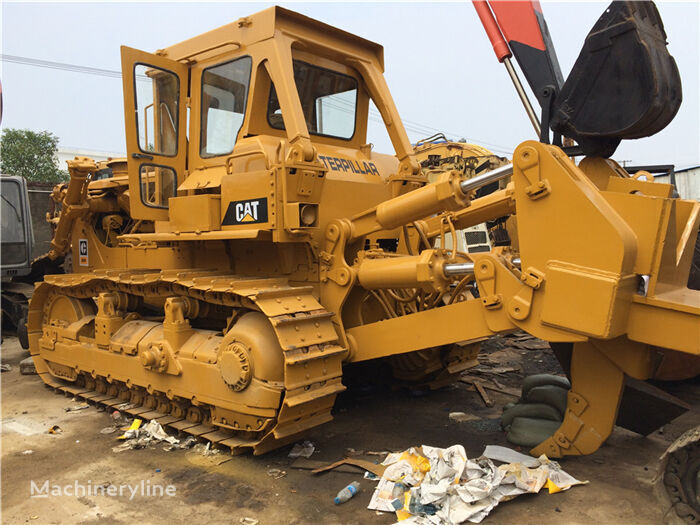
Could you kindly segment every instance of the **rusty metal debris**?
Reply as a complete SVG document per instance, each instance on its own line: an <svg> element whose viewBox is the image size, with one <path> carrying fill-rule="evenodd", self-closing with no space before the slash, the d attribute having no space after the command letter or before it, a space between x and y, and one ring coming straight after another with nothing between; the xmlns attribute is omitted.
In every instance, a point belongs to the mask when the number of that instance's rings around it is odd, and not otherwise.
<svg viewBox="0 0 700 525"><path fill-rule="evenodd" d="M373 463L370 461L352 458L345 458L330 464L323 467L312 470L312 474L319 474L336 468L342 465L350 465L370 472L378 476L382 476L386 467Z"/></svg>

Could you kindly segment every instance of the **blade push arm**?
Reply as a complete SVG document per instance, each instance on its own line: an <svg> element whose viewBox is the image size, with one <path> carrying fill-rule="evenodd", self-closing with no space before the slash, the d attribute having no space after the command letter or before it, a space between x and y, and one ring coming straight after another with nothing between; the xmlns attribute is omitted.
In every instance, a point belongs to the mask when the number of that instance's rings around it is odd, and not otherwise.
<svg viewBox="0 0 700 525"><path fill-rule="evenodd" d="M62 203L63 207L58 220L48 256L52 260L65 255L70 248L72 227L76 219L88 212L89 206L86 201L87 184L89 174L97 170L94 160L83 157L76 157L75 159L67 161L70 178Z"/></svg>
<svg viewBox="0 0 700 525"><path fill-rule="evenodd" d="M700 357L697 327L700 321L700 293L681 286L679 274L688 275L687 246L695 237L700 220L699 205L665 197L663 185L624 177L607 162L584 162L578 168L559 148L529 140L518 147L513 158L511 187L472 201L452 214L468 224L471 210L479 210L473 220L496 219L510 205L518 221L519 265L513 254L500 248L488 252L453 255L450 251L432 247L412 256L356 248L365 239L358 234L396 227L400 220L411 221L420 215L435 213L440 203L456 204L454 198L468 198L470 187L463 181L450 181L451 197L438 199L440 181L409 200L411 193L386 202L386 210L403 209L387 221L379 208L329 225L321 272L321 296L340 311L353 290L394 293L404 289L403 300L412 293L438 294L430 305L383 320L344 327L349 361L360 361L459 341L472 342L493 334L522 330L550 342L573 342L572 387L564 421L555 434L532 451L553 457L594 452L613 430L625 375L642 380L652 376L658 361L655 346L662 337L669 348ZM453 300L450 295L465 282L475 282L479 296ZM437 226L440 217L424 217L418 224ZM686 218L687 226L677 233L676 226ZM340 327L345 322L340 315L335 321Z"/></svg>

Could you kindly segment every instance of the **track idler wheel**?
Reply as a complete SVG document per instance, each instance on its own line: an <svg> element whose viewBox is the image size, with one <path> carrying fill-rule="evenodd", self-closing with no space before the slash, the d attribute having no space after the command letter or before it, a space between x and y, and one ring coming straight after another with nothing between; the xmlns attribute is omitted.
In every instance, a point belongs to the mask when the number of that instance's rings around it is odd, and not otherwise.
<svg viewBox="0 0 700 525"><path fill-rule="evenodd" d="M250 356L250 348L246 345L238 341L233 340L226 347L222 348L218 358L218 364L220 372L225 383L236 392L241 391L248 387L252 379L252 364Z"/></svg>
<svg viewBox="0 0 700 525"><path fill-rule="evenodd" d="M223 380L234 392L241 392L249 387L254 378L267 383L283 382L284 376L284 364L283 355L276 335L267 317L258 312L250 312L243 315L226 334L220 346L217 362Z"/></svg>

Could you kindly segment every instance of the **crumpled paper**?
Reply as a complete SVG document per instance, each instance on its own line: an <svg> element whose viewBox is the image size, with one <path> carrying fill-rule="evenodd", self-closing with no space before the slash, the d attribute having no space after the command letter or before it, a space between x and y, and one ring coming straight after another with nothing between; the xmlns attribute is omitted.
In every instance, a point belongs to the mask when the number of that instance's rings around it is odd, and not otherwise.
<svg viewBox="0 0 700 525"><path fill-rule="evenodd" d="M113 452L119 452L129 449L138 449L146 447L153 442L163 441L169 443L173 446L177 445L181 442L176 438L167 434L159 423L155 420L149 421L146 425L141 426L141 419L135 419L131 426L117 439L124 440L123 444L117 447L113 448Z"/></svg>
<svg viewBox="0 0 700 525"><path fill-rule="evenodd" d="M503 447L488 447L481 457L471 460L461 445L454 445L445 449L425 445L411 448L403 452L389 454L382 463L387 467L374 492L368 508L376 511L395 512L400 525L455 525L466 522L479 523L500 503L525 493L538 493L544 486L552 493L566 490L572 486L584 483L564 472L558 464L543 455L536 459ZM513 461L496 467L492 460L502 461L504 457Z"/></svg>
<svg viewBox="0 0 700 525"><path fill-rule="evenodd" d="M176 438L167 434L159 423L155 420L151 420L144 428L143 426L143 431L152 438L161 441L165 441L171 444L176 444L180 441Z"/></svg>

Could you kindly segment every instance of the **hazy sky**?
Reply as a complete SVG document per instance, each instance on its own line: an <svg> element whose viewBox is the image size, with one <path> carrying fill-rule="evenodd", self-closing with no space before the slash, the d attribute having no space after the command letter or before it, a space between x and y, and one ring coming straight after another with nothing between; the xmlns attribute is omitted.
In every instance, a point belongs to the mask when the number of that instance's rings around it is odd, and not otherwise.
<svg viewBox="0 0 700 525"><path fill-rule="evenodd" d="M519 142L535 137L503 66L497 62L470 1L447 3L309 3L279 2L284 6L379 43L385 47L386 78L412 142L440 130L452 138L463 138L486 146L501 154L509 153ZM2 2L2 54L115 70L120 70L119 46L123 44L151 52L273 5L267 3L19 3ZM52 131L59 136L62 146L123 153L125 149L121 82L118 78L3 62L1 74L4 102L3 126ZM700 44L699 28L700 10L698 3L657 2L669 39L669 48L678 63L683 83L684 100L678 115L666 129L651 138L623 142L614 158L637 163L674 163L678 167L700 164L699 54ZM572 66L588 32L608 2L543 2L543 8L565 78ZM378 151L390 152L392 147L377 124L371 124L369 138Z"/></svg>

